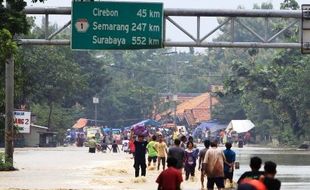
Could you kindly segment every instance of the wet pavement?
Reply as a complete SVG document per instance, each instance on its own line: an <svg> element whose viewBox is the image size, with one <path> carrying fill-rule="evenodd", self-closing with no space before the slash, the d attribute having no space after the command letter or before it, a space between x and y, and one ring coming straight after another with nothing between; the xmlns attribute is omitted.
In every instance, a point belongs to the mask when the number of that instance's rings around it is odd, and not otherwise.
<svg viewBox="0 0 310 190"><path fill-rule="evenodd" d="M151 170L147 172L147 178L138 180L134 178L133 162L129 154L121 153L114 154L110 153L102 154L104 153L89 154L87 148L69 147L59 147L57 148L33 148L15 149L14 157L15 165L19 170L11 172L0 172L0 189L8 189L12 188L19 189L112 189L153 190L157 189L157 185L155 181L160 171ZM282 181L282 190L289 190L296 189L301 190L306 189L310 189L310 151L298 151L291 149L279 149L252 147L233 148L237 154L237 161L240 161L240 169L235 171L234 180L237 180L244 171L249 170L249 163L250 157L255 156L261 157L263 161L275 161L278 165L277 169L278 171L277 177ZM185 182L182 184L183 190L198 190L200 186L198 179L199 172L196 172L196 182Z"/></svg>

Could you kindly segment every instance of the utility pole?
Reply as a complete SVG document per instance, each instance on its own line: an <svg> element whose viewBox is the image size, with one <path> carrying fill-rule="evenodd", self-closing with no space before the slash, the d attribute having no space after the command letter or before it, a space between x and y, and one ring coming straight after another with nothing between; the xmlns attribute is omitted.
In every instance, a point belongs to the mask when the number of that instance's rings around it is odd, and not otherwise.
<svg viewBox="0 0 310 190"><path fill-rule="evenodd" d="M6 60L5 69L5 120L5 163L11 163L13 167L13 157L14 147L13 143L14 137L14 124L13 120L14 104L14 64L13 55L12 55Z"/></svg>
<svg viewBox="0 0 310 190"><path fill-rule="evenodd" d="M172 97L172 101L174 102L174 121L176 127L177 125L177 113L176 115L177 109L177 103L178 97L176 93L174 93Z"/></svg>
<svg viewBox="0 0 310 190"><path fill-rule="evenodd" d="M11 54L9 58L7 58L5 65L5 163L10 163L13 168L13 158L14 146L13 142L14 138L14 124L13 120L14 104L14 63L13 54ZM5 7L10 10L10 4L7 2L5 2Z"/></svg>
<svg viewBox="0 0 310 190"><path fill-rule="evenodd" d="M210 108L209 106L210 113L210 121L212 118L212 103L213 105L212 100L212 92L211 89L209 93L210 103L209 101L210 105L209 104Z"/></svg>
<svg viewBox="0 0 310 190"><path fill-rule="evenodd" d="M176 123L177 119L176 118L177 104L176 85L176 81L175 77L174 80L169 77L167 77L171 74L175 74L176 76L176 61L173 57L174 67L172 70L168 65L166 65L167 79L166 84L167 82L167 93L169 97L169 109L171 109L171 101L174 102L173 108L174 112L173 122L174 122L175 127L177 126ZM177 54L176 48L175 51L168 52L161 54L164 55L168 55ZM169 87L173 86L168 83L174 83L173 90L172 88L173 93L171 92L171 88ZM169 73L169 70L171 69L171 73Z"/></svg>

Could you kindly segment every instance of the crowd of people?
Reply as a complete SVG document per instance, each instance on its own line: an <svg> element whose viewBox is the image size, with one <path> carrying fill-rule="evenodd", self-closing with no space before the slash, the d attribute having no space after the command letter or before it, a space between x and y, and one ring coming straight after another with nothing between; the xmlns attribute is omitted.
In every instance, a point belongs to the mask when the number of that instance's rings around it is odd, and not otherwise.
<svg viewBox="0 0 310 190"><path fill-rule="evenodd" d="M236 164L236 153L231 149L233 145L229 142L225 143L226 148L224 151L218 148L218 141L213 141L205 140L204 143L205 148L199 151L191 137L187 138L183 136L174 140L174 145L169 148L163 140L162 135L153 135L149 142L146 141L143 136L138 136L138 140L134 140L135 152L134 161L135 177L139 177L139 172L141 168L141 176L145 176L147 166L151 167L152 166L156 167L156 161L157 163L157 170L160 170L160 164L163 170L159 175L156 181L159 190L175 190L180 189L183 178L183 172L186 180L194 181L195 173L197 164L200 172L200 178L201 188L204 189L206 184L208 190L214 189L215 184L218 189L224 189L225 185L232 189L236 188L240 190L276 190L280 189L281 184L279 180L275 179L276 169L276 165L274 162L270 161L265 162L264 171L259 171L262 163L261 159L257 157L252 157L250 163L251 171L245 172L240 178L237 183L237 188L233 184L233 175ZM165 161L167 161L168 168L165 167ZM146 154L148 154L147 159L147 165L146 162ZM131 139L135 139L133 135ZM205 184L205 177L207 181Z"/></svg>
<svg viewBox="0 0 310 190"><path fill-rule="evenodd" d="M196 167L198 164L199 177L201 185L201 189L206 189L211 190L216 186L219 190L225 188L243 190L279 190L281 186L281 182L275 178L276 172L276 164L270 160L264 163L264 171L260 171L262 160L258 157L251 157L250 164L251 171L248 171L241 175L237 182L237 187L233 181L234 169L237 168L239 163L236 162L236 154L232 149L232 142L225 142L225 151L218 147L219 142L216 140L205 140L203 149L199 150L194 142L192 137L181 136L174 139L174 143L171 147L166 144L165 139L162 134L158 133L151 136L148 141L143 135L136 135L132 132L129 139L124 138L121 150L130 153L134 162L135 177L146 176L147 168L153 167L153 169L162 170L156 181L159 190L176 190L180 189L184 173L184 181L188 180L195 181L196 171ZM94 153L100 146L100 151L104 152L108 151L115 153L121 152L119 146L114 140L110 148L103 140L99 145L94 137L88 142L89 152Z"/></svg>

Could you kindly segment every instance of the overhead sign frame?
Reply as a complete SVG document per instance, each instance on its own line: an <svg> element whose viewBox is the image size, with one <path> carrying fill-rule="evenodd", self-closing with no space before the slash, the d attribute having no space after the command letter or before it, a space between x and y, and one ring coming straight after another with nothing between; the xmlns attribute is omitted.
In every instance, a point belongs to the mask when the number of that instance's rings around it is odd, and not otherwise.
<svg viewBox="0 0 310 190"><path fill-rule="evenodd" d="M94 50L117 49L142 49L163 48L163 23L164 18L163 3L145 2L131 2L87 1L76 1L72 0L72 19L71 26L72 30L71 39L71 49L76 50Z"/></svg>
<svg viewBox="0 0 310 190"><path fill-rule="evenodd" d="M302 24L301 28L302 32L301 37L301 52L304 54L310 54L310 4L304 4L301 6L302 10Z"/></svg>

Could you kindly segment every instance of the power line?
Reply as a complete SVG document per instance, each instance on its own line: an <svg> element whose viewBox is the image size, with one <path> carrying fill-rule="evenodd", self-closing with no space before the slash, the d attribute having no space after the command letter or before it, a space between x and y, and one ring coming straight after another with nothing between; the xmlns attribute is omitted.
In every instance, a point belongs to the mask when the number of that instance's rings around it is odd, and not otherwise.
<svg viewBox="0 0 310 190"><path fill-rule="evenodd" d="M93 122L91 121L96 121L100 123L112 122L125 121L132 121L139 120L143 120L143 118L133 118L129 119L123 119L109 120L100 120L88 119L86 120Z"/></svg>
<svg viewBox="0 0 310 190"><path fill-rule="evenodd" d="M212 77L221 77L219 78L225 77L229 77L234 76L236 75L226 75L228 76L220 75L206 75L190 74L180 74L167 72L163 72L154 70L135 69L127 67L112 65L106 65L108 66L115 69L126 70L132 71L136 71L140 72L156 74L161 75L167 75L184 76L188 76L203 77L207 78Z"/></svg>

